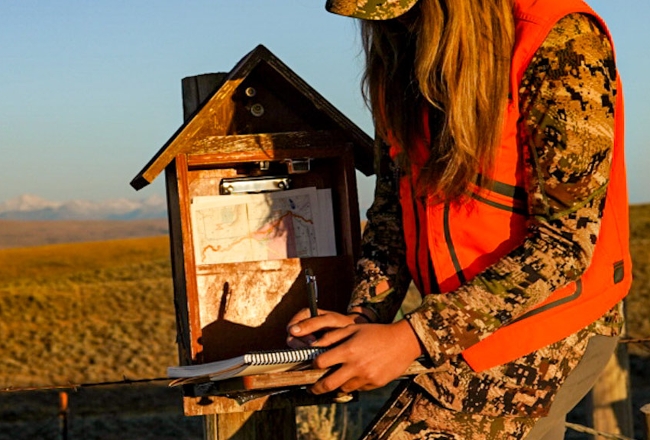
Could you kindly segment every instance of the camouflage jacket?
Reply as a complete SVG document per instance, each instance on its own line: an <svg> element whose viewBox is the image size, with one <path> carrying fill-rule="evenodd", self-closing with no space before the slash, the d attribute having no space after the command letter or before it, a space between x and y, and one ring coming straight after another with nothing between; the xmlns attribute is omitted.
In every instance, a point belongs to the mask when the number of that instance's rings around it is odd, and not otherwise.
<svg viewBox="0 0 650 440"><path fill-rule="evenodd" d="M519 142L527 148L526 186L529 190L528 208L530 219L529 234L523 243L456 291L443 295L434 293L425 295L422 304L407 316L429 358L439 369L439 373L417 377L416 382L439 404L450 410L486 416L538 417L545 414L557 389L582 356L589 336L594 334L617 335L622 325L622 314L618 306L587 328L563 340L507 364L477 374L462 360L461 351L497 330L494 317L518 304L517 313L511 315L512 321L533 305L527 286L519 283L526 278L524 270L539 270L544 288L548 293L577 279L588 264L585 258L593 247L590 236L599 232L612 155L616 72L611 44L604 32L586 15L572 14L558 22L534 56L524 76L519 94L522 119L518 128ZM380 151L374 202L367 213L368 222L362 238L362 256L357 265L357 285L349 306L371 309L381 322L392 322L411 281L405 262L406 247L403 239L397 182L385 146ZM387 282L394 288L387 294L377 296L374 287Z"/></svg>

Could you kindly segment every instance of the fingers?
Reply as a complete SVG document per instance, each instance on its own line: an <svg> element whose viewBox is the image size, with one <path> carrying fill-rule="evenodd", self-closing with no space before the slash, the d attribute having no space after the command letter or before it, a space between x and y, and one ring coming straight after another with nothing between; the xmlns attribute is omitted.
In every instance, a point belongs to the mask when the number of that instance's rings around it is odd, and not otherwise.
<svg viewBox="0 0 650 440"><path fill-rule="evenodd" d="M408 323L404 325L397 324L358 324L330 330L311 346L331 346L332 348L317 357L314 362L314 367L318 369L331 369L330 373L314 384L311 390L317 394L328 392L338 389L344 392L373 389L384 385L401 375L422 350ZM415 341L410 341L407 336L412 336ZM416 346L411 348L411 342Z"/></svg>
<svg viewBox="0 0 650 440"><path fill-rule="evenodd" d="M339 389L344 392L349 392L361 389L368 389L377 388L374 386L370 386L358 375L365 369L359 367L359 363L354 361L354 348L353 344L343 343L318 356L314 361L313 366L317 369L324 369L339 366L333 369L329 373L314 384L309 390L315 394L327 393ZM325 334L322 338L317 341L315 345L320 346L328 346L347 339L356 332L355 326L349 326L344 328L333 330Z"/></svg>
<svg viewBox="0 0 650 440"><path fill-rule="evenodd" d="M343 367L331 372L323 377L310 387L309 391L315 394L322 394L332 392L341 389L341 386L352 379L352 373L351 368ZM347 391L354 391L354 389Z"/></svg>
<svg viewBox="0 0 650 440"><path fill-rule="evenodd" d="M316 317L300 320L292 319L288 327L288 331L289 335L294 337L303 338L308 335L312 335L321 331L340 328L353 324L352 318L338 313L321 311L323 312ZM301 315L300 311L296 316Z"/></svg>
<svg viewBox="0 0 650 440"><path fill-rule="evenodd" d="M346 333L339 334L334 330L354 324L354 317L334 312L323 310L319 310L319 315L312 318L309 309L301 309L289 322L287 328L288 336L286 341L289 347L296 348L302 348L316 345L325 347L340 341L349 335Z"/></svg>
<svg viewBox="0 0 650 440"><path fill-rule="evenodd" d="M315 336L308 334L304 334L300 337L292 335L289 330L290 329L297 324L310 318L311 315L309 309L304 308L294 315L287 325L287 332L289 333L286 340L287 345L292 348L303 348L308 347L316 340Z"/></svg>
<svg viewBox="0 0 650 440"><path fill-rule="evenodd" d="M342 366L343 367L333 370L310 387L309 391L315 394L321 394L328 393L339 390L345 393L349 393L355 391L366 391L378 388L387 384L378 381L374 382L371 380L365 379L356 374L354 368Z"/></svg>

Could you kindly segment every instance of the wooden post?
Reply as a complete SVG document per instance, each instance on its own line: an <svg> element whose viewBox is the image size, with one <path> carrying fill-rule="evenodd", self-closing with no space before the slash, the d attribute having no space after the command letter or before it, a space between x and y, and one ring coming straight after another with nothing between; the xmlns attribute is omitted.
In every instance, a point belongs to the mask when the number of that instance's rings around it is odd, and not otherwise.
<svg viewBox="0 0 650 440"><path fill-rule="evenodd" d="M204 416L204 439L209 440L219 440L223 439L234 440L265 439L270 437L280 439L295 439L297 435L295 407L257 412L248 412L225 414L215 414Z"/></svg>
<svg viewBox="0 0 650 440"><path fill-rule="evenodd" d="M212 414L204 416L204 440L249 440L269 438L270 433L274 438L285 439L293 439L297 437L295 409L292 405L288 407L264 411L231 413L225 414ZM183 78L182 85L184 117L186 121L191 118L205 100L210 97L227 75L220 73Z"/></svg>
<svg viewBox="0 0 650 440"><path fill-rule="evenodd" d="M650 404L647 404L640 408L641 411L644 415L646 439L650 439Z"/></svg>
<svg viewBox="0 0 650 440"><path fill-rule="evenodd" d="M61 435L61 440L68 440L68 417L69 413L68 398L68 392L59 392L59 424Z"/></svg>
<svg viewBox="0 0 650 440"><path fill-rule="evenodd" d="M633 415L630 387L629 358L626 344L619 343L615 352L612 356L598 380L591 391L589 401L591 407L592 425L597 431L621 435L632 438L634 434ZM623 335L626 333L624 328Z"/></svg>

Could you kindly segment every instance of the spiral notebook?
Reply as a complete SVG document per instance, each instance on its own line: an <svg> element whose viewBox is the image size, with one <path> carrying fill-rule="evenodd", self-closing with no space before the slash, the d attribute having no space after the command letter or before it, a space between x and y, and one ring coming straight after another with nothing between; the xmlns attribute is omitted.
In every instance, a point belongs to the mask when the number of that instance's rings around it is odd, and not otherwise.
<svg viewBox="0 0 650 440"><path fill-rule="evenodd" d="M268 351L252 352L234 358L202 364L183 366L168 367L167 373L169 377L175 379L171 382L170 386L211 381L218 381L236 377L258 374L291 371L308 368L316 357L327 350L326 348L317 348L311 347L299 349L288 349Z"/></svg>

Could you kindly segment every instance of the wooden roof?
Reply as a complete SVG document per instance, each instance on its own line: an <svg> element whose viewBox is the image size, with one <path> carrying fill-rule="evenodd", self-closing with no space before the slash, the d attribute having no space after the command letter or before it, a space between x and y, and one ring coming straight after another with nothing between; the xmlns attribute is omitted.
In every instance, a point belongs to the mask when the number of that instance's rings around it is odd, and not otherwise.
<svg viewBox="0 0 650 440"><path fill-rule="evenodd" d="M357 126L290 69L264 46L259 45L242 59L223 79L214 92L185 122L131 181L131 186L138 190L152 182L178 154L189 153L199 145L205 145L208 138L212 140L226 136L291 132L333 132L353 145L356 168L366 175L373 175L373 140ZM246 89L250 89L250 84L263 88L270 112L276 112L275 117L257 118L251 124L250 107L243 113Z"/></svg>

